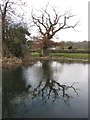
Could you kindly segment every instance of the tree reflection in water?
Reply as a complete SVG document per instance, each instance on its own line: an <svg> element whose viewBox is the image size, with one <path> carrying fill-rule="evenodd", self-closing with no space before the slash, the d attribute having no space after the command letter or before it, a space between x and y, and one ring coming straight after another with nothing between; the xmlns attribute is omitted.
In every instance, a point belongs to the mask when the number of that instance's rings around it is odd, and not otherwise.
<svg viewBox="0 0 90 120"><path fill-rule="evenodd" d="M23 79L22 76L22 72L21 68L16 69L18 70L13 70L3 71L2 76L2 117L8 117L6 116L11 117L12 117L12 114L14 110L13 101L13 99L14 101L16 97L17 98L22 95L23 97L22 101L24 99L26 94L28 94L28 90L29 90L31 86L29 84L27 87L25 81L21 80Z"/></svg>
<svg viewBox="0 0 90 120"><path fill-rule="evenodd" d="M43 74L43 79L46 79L44 80L45 81L41 80L37 87L35 87L33 91L30 93L32 93L31 96L32 94L32 99L39 97L41 97L43 101L44 99L45 103L51 96L52 101L54 102L58 99L60 99L61 95L60 91L61 92L62 92L63 99L65 102L66 103L73 97L71 96L66 92L70 89L72 89L75 93L77 96L78 94L77 90L79 90L77 87L76 89L74 85L76 84L75 82L71 85L61 84L55 80L54 79L52 73L53 75L51 68L50 70L50 65L49 61L44 61L42 62Z"/></svg>
<svg viewBox="0 0 90 120"><path fill-rule="evenodd" d="M3 72L2 89L3 87L2 93L3 91L2 97L3 101L2 106L3 117L13 117L16 111L15 111L17 104L18 99L19 97L19 101L25 103L25 100L28 99L30 104L30 100L34 101L34 99L39 98L45 102L48 102L48 100L55 102L55 101L60 99L61 98L66 102L64 103L68 103L69 101L72 97L68 92L68 90L72 91L77 95L78 95L77 88L75 88L75 84L77 83L74 83L71 85L62 84L56 80L53 76L53 72L51 66L50 61L43 61L42 63L42 67L41 67L39 72L39 69L37 72L37 68L36 71L37 73L38 71L41 75L40 71L43 71L42 72L42 73L40 80L36 79L38 80L38 85L33 88L32 84L29 83L28 85L26 82L26 80L23 80L23 75L22 68L18 68L17 70L12 70L8 72ZM30 108L29 109L30 111Z"/></svg>

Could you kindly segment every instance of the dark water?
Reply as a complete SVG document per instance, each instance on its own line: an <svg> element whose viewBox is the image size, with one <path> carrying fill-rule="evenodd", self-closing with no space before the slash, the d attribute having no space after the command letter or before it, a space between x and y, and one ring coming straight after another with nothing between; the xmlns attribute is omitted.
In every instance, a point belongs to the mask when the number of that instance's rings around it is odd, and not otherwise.
<svg viewBox="0 0 90 120"><path fill-rule="evenodd" d="M3 89L3 101L2 105L3 111L2 113L4 118L32 118L88 118L88 64L76 63L70 63L72 64L66 63L62 63L55 61L50 61L42 62L38 61L37 63L31 66L25 67L21 67L13 70L5 71L3 73L2 87Z"/></svg>

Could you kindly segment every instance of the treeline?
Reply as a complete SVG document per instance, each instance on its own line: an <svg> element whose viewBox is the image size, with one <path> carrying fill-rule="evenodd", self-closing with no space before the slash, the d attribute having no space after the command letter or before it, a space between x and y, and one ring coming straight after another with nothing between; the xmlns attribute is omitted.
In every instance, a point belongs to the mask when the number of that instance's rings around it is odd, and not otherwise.
<svg viewBox="0 0 90 120"><path fill-rule="evenodd" d="M52 53L53 52L54 53L58 53L56 52L63 53L90 53L90 49L89 45L90 47L90 42L88 41L76 42L70 41L64 42L66 41L61 41L61 43L58 47L57 46L55 50L48 50Z"/></svg>
<svg viewBox="0 0 90 120"><path fill-rule="evenodd" d="M88 50L77 50L73 49L75 50L71 49L73 50L49 50L50 53L90 53L90 51Z"/></svg>
<svg viewBox="0 0 90 120"><path fill-rule="evenodd" d="M82 50L82 51L86 50L87 52L89 50L90 42L88 41L76 42L70 41L64 42L66 41L61 41L61 44L59 48L62 49L68 49L71 45L71 49L72 49L78 52L78 51Z"/></svg>

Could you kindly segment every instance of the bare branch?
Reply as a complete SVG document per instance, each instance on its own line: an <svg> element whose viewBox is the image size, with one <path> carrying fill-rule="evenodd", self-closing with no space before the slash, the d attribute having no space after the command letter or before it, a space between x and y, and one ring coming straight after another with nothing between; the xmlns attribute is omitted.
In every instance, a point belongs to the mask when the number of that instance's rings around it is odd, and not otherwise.
<svg viewBox="0 0 90 120"><path fill-rule="evenodd" d="M55 8L51 9L53 10L53 15L48 12L47 10L48 4L45 9L42 9L38 11L42 14L40 16L36 16L32 11L32 15L33 23L37 26L42 37L43 43L43 51L49 47L48 41L53 38L56 33L61 30L65 29L69 29L71 28L75 30L75 27L78 25L79 21L71 25L71 22L69 25L69 21L76 15L73 15L69 12L71 11L64 11L66 12L62 15L59 15L59 12L58 14ZM46 52L45 54L47 54Z"/></svg>
<svg viewBox="0 0 90 120"><path fill-rule="evenodd" d="M52 17L49 13L48 11L47 13L47 10L48 4L45 9L46 10L42 9L40 10L41 14L41 17L35 17L35 14L33 17L34 20L38 22L39 25L40 23L39 27L40 27L41 24L45 29L46 30L43 35L45 35L49 38L47 39L51 39L56 33L62 29L66 29L73 28L74 29L78 24L78 22L77 22L73 25L69 25L67 24L67 20L75 16L76 15L73 15L69 13L71 11L64 11L66 12L62 15L59 15L53 7L54 17L53 19ZM60 22L61 17L64 18L63 22ZM39 29L41 33L42 34L41 30L42 31L41 29L43 28L40 28ZM46 16L48 17L45 17Z"/></svg>
<svg viewBox="0 0 90 120"><path fill-rule="evenodd" d="M68 24L66 27L62 28L63 29L73 28L73 29L77 26L80 21L77 22L73 25L69 26Z"/></svg>

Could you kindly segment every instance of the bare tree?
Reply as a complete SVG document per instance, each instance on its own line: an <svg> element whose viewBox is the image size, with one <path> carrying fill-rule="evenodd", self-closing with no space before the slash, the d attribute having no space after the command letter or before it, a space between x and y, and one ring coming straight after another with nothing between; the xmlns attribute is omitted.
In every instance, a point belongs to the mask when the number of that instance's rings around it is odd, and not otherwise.
<svg viewBox="0 0 90 120"><path fill-rule="evenodd" d="M66 12L62 15L59 15L59 14L54 7L53 9L52 7L53 13L53 17L50 13L49 11L48 13L47 7L48 9L48 4L45 9L41 9L39 12L42 14L38 16L36 15L32 12L32 19L35 26L36 24L36 27L38 27L39 32L41 35L43 43L43 54L44 56L48 55L48 54L47 50L49 45L49 41L53 38L58 31L65 29L69 29L71 28L75 30L75 27L78 25L79 21L75 22L73 25L69 25L68 21L69 21L76 15L73 15L69 12L71 11L64 11Z"/></svg>

